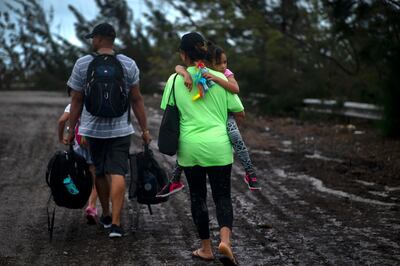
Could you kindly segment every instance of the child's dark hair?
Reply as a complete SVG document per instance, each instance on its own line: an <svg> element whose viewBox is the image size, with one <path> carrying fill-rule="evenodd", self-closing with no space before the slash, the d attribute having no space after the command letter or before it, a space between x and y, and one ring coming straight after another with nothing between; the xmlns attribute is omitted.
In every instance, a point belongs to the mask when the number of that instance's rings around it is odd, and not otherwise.
<svg viewBox="0 0 400 266"><path fill-rule="evenodd" d="M179 49L185 53L189 58L189 59L193 61L206 59L207 51L207 46L206 42L202 36L198 33L196 32L192 32L187 34L186 34L182 37Z"/></svg>
<svg viewBox="0 0 400 266"><path fill-rule="evenodd" d="M206 57L206 60L212 64L214 63L216 64L220 64L221 62L221 55L225 53L225 51L220 47L213 43L209 41L207 42L208 50Z"/></svg>

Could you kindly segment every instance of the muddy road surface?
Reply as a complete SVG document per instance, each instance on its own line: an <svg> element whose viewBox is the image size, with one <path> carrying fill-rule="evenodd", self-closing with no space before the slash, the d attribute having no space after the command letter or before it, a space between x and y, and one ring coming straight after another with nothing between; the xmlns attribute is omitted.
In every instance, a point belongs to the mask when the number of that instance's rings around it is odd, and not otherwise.
<svg viewBox="0 0 400 266"><path fill-rule="evenodd" d="M249 114L247 122L243 125L242 132L256 166L262 188L260 192L250 192L242 180L243 171L237 160L233 167L232 176L232 194L235 218L234 222L233 249L241 265L400 265L400 221L399 142L381 139L371 128L356 125L358 130L348 126L299 122L291 119L256 117ZM191 218L188 188L171 197L168 202L153 207L154 214L150 215L146 206L136 205L134 200L127 200L123 212L122 223L128 235L122 239L110 240L104 230L95 225L87 225L82 210L56 209L53 243L48 242L46 206L49 192L44 176L47 163L54 151L65 148L57 142L56 122L69 100L62 93L46 92L0 92L0 261L0 265L221 265L217 259L212 262L204 262L192 258L190 253L200 245ZM156 140L161 116L159 108L160 96L145 96L150 131ZM216 247L218 243L217 227L214 204L209 200L210 219L215 256L219 256ZM170 171L174 163L174 158L157 153L156 141L152 141L151 147L164 167ZM131 152L141 150L141 140L136 134L132 139ZM140 215L137 229L134 221L138 210Z"/></svg>

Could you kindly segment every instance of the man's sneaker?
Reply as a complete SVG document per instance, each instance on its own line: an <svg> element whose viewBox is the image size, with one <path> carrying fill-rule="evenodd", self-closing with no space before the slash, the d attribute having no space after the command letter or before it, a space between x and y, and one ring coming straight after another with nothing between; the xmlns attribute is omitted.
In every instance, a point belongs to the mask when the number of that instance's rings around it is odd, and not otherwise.
<svg viewBox="0 0 400 266"><path fill-rule="evenodd" d="M102 224L105 229L110 228L112 225L112 220L111 216L101 216L99 220L100 224Z"/></svg>
<svg viewBox="0 0 400 266"><path fill-rule="evenodd" d="M252 190L260 190L261 188L258 183L257 180L257 176L256 178L255 174L251 175L247 173L246 174L244 178L245 183L247 184L249 189Z"/></svg>
<svg viewBox="0 0 400 266"><path fill-rule="evenodd" d="M109 235L110 238L119 238L123 236L124 236L125 233L121 226L120 226L113 224L112 223L111 228Z"/></svg>
<svg viewBox="0 0 400 266"><path fill-rule="evenodd" d="M92 224L90 225L96 224L97 216L97 209L94 207L92 207L88 206L85 210L87 221L88 224Z"/></svg>
<svg viewBox="0 0 400 266"><path fill-rule="evenodd" d="M156 197L166 197L175 193L183 189L184 187L183 183L179 181L172 181L174 182L169 182L163 187L159 193L157 193Z"/></svg>

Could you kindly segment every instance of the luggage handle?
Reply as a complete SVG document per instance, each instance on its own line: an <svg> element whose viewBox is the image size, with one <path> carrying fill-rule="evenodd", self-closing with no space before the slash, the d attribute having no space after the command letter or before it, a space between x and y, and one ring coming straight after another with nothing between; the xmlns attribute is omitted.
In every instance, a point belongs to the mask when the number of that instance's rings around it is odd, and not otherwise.
<svg viewBox="0 0 400 266"><path fill-rule="evenodd" d="M46 182L49 187L51 186L50 183L49 177L50 177L52 169L53 169L53 166L55 162L55 160L51 160L53 161L50 161L48 169L46 171L45 176ZM71 143L69 146L69 150L72 155L74 154L73 146Z"/></svg>
<svg viewBox="0 0 400 266"><path fill-rule="evenodd" d="M143 145L144 147L144 151L146 154L149 153L149 144L145 144Z"/></svg>
<svg viewBox="0 0 400 266"><path fill-rule="evenodd" d="M148 158L153 156L153 152L152 151L149 147L149 144L143 144L144 148L144 155Z"/></svg>

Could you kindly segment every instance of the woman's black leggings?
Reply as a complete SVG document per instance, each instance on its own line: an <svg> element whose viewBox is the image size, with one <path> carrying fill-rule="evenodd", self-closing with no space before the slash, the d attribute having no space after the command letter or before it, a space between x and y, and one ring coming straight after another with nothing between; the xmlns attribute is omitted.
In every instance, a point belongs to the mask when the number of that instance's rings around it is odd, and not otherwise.
<svg viewBox="0 0 400 266"><path fill-rule="evenodd" d="M210 239L209 222L209 218L207 204L207 197L206 176L208 175L214 202L216 206L217 219L220 228L225 227L232 229L233 217L233 213L231 197L231 186L230 181L232 164L224 166L204 167L197 166L191 167L184 167L184 171L188 182L190 192L191 204L191 210L193 219L198 231L200 239Z"/></svg>

